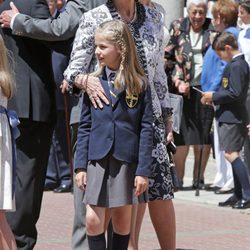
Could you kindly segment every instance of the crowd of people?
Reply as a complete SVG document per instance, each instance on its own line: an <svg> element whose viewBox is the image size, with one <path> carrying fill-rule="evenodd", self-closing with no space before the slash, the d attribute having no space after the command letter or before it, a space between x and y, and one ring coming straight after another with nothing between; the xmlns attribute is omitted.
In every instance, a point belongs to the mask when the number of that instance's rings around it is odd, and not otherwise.
<svg viewBox="0 0 250 250"><path fill-rule="evenodd" d="M0 42L0 121L1 152L0 178L0 248L6 250L30 250L35 247L37 236L36 224L40 214L43 191L68 192L73 184L74 206L74 221L72 233L72 249L105 250L107 245L106 230L110 232L109 243L111 250L137 250L143 217L147 206L161 249L176 250L176 233L175 212L173 204L174 192L172 167L168 145L174 142L177 146L174 158L180 190L184 187L185 163L191 146L194 152L193 189L211 189L217 194L233 192L229 199L217 205L230 206L236 209L250 208L250 164L249 160L250 140L250 72L250 0L239 1L229 0L186 0L186 16L175 19L168 28L166 18L169 10L150 0L99 0L95 1L73 0L47 0L33 1L3 0L0 4L1 37ZM179 131L173 131L173 120L175 116L169 93L177 94L183 98ZM214 182L209 186L205 185L204 172L213 147L217 168Z"/></svg>

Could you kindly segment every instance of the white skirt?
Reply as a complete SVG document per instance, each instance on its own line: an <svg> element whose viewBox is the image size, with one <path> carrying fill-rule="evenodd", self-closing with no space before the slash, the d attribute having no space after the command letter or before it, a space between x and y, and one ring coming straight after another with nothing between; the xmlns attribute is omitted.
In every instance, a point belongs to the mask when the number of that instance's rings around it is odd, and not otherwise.
<svg viewBox="0 0 250 250"><path fill-rule="evenodd" d="M11 137L10 128L8 120L8 118L5 113L0 113L0 168L0 210L13 211L15 210L15 199L13 194L12 193L12 182L13 178L12 159L12 148Z"/></svg>

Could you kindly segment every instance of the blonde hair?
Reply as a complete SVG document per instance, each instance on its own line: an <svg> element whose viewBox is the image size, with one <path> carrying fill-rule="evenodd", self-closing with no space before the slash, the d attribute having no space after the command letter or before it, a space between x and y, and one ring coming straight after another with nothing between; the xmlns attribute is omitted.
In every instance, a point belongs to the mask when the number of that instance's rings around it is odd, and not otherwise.
<svg viewBox="0 0 250 250"><path fill-rule="evenodd" d="M123 86L125 87L129 95L134 94L138 95L141 92L146 80L144 72L141 66L140 66L136 50L134 40L126 24L119 20L112 20L103 23L97 28L96 33L104 35L105 39L112 42L117 45L117 47L121 52L121 62L114 81L115 88L119 89ZM100 75L103 71L104 67L100 66L94 75Z"/></svg>
<svg viewBox="0 0 250 250"><path fill-rule="evenodd" d="M13 74L13 72L10 66L9 59L11 59L11 58L7 49L5 46L4 41L1 35L0 36L0 86L4 95L8 98L10 98L13 96L15 88Z"/></svg>

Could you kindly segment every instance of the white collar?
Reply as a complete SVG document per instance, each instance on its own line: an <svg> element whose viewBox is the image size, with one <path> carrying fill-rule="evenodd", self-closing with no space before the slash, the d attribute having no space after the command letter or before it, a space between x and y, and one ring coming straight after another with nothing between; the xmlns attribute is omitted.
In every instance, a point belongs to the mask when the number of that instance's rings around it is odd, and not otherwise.
<svg viewBox="0 0 250 250"><path fill-rule="evenodd" d="M246 30L249 28L250 28L250 23L248 24L243 24L243 29Z"/></svg>
<svg viewBox="0 0 250 250"><path fill-rule="evenodd" d="M243 55L243 53L239 53L235 55L231 58L233 59L239 56Z"/></svg>

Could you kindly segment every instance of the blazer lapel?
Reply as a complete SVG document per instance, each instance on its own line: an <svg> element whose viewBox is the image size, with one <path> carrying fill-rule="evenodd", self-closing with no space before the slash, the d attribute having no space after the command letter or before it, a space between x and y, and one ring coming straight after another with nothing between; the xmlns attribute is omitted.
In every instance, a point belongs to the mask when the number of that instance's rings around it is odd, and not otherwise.
<svg viewBox="0 0 250 250"><path fill-rule="evenodd" d="M113 104L113 109L115 107L120 98L121 98L122 94L125 90L124 86L123 85L120 89L115 91L116 95L115 102Z"/></svg>
<svg viewBox="0 0 250 250"><path fill-rule="evenodd" d="M100 81L105 92L107 97L107 99L108 97L110 104L112 100L111 97L110 90L108 85L108 81L103 78L104 77L99 77Z"/></svg>

